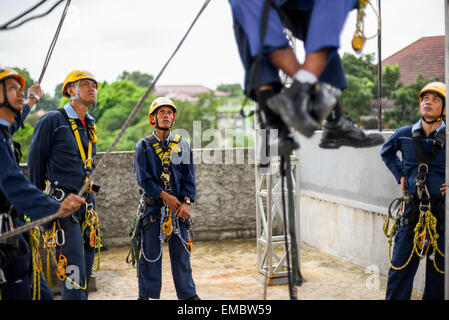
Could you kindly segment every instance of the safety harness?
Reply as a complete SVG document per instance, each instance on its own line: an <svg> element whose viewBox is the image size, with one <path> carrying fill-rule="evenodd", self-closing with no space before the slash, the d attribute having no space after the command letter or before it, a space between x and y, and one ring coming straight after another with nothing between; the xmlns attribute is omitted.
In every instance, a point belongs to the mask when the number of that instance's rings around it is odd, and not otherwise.
<svg viewBox="0 0 449 320"><path fill-rule="evenodd" d="M141 197L140 201L130 234L130 250L126 259L127 264L131 263L137 270L137 275L139 275L138 266L140 255L147 261L151 263L158 261L162 255L162 244L167 242L173 234L177 235L186 250L190 253L194 247L189 232L189 238L186 242L182 237L179 227L179 219L176 217L172 220L171 211L167 204L161 199L155 199L151 197L141 189ZM161 161L162 167L162 172L160 178L164 185L164 191L172 195L172 189L170 185L170 179L171 173L170 168L172 152L180 152L181 150L178 145L181 140L181 136L177 135L169 142L165 148L155 136L152 134L145 137ZM160 254L154 259L150 259L146 257L143 248L144 245L141 236L141 232L145 231L150 224L160 220ZM147 205L154 206L160 206L164 212L159 218L154 215L150 215L142 219L142 215L145 213ZM189 230L191 224L190 217L187 219L182 219Z"/></svg>
<svg viewBox="0 0 449 320"><path fill-rule="evenodd" d="M383 231L388 239L389 247L389 260L391 268L395 270L402 270L409 264L415 252L420 259L424 258L432 247L431 255L429 257L433 262L434 267L439 273L444 274L444 271L437 267L435 256L437 252L441 257L445 257L438 247L437 241L439 237L438 230L443 232L444 222L444 211L440 207L443 198L439 196L435 197L429 194L426 184L426 179L431 162L440 151L444 148L445 140L445 130L440 130L435 136L430 153L425 157L422 151L421 140L421 130L413 131L413 139L416 157L418 161L418 173L415 182L418 197L416 199L405 193L401 198L394 199L389 208L389 215L384 223ZM393 266L391 259L391 250L393 237L397 228L408 224L410 233L413 237L413 248L407 261L400 267ZM403 217L405 204L411 205L410 217ZM388 233L388 228L390 219L394 219L394 224ZM437 229L437 222L441 227Z"/></svg>
<svg viewBox="0 0 449 320"><path fill-rule="evenodd" d="M50 263L50 253L56 265L56 274L59 280L65 281L66 279L79 289L83 290L87 290L87 281L84 281L84 286L79 285L66 276L66 269L69 264L67 259L61 250L65 243L65 233L64 228L69 227L68 224L61 225L60 220L55 220L51 229L50 227L42 236L44 240L44 245L47 250L47 274L49 281L49 285L51 285ZM98 192L100 187L90 182L86 189L86 202L84 206L84 217L77 217L75 212L70 218L71 226L82 221L81 230L84 241L94 248L97 248L97 267L93 270L99 270L101 252L100 254L101 242L100 229L98 215L94 209L92 196L92 192ZM87 124L89 138L87 151L87 155L80 136L78 126L74 118L70 118L65 110L62 108L57 110L63 114L69 124L77 144L82 162L84 167L85 175L83 180L83 184L87 182L92 171L93 165L93 160L92 156L93 144L97 142L97 132L95 124ZM68 191L58 187L46 180L46 188L45 193L51 196L57 201L61 201L68 196ZM57 245L60 249L60 253L58 259L56 259L55 249Z"/></svg>

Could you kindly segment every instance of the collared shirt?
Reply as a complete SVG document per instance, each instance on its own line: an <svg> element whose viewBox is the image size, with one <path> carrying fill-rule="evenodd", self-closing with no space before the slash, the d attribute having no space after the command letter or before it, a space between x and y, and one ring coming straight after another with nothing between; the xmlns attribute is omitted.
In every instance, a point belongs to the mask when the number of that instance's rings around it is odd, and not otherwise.
<svg viewBox="0 0 449 320"><path fill-rule="evenodd" d="M8 139L17 129L18 125L16 121L11 125L6 121L0 119L0 148L0 193L20 212L27 215L33 220L39 219L54 213L59 209L60 204L56 201L48 197L39 190L24 176L23 172L18 165L13 151L10 146ZM22 121L28 116L29 108L27 105L22 114Z"/></svg>
<svg viewBox="0 0 449 320"><path fill-rule="evenodd" d="M392 136L387 139L380 152L382 159L394 176L399 184L401 177L405 176L405 186L407 191L416 196L416 189L415 180L417 175L418 161L416 157L415 149L413 139L413 132L417 131L421 131L421 143L424 156L430 153L435 138L439 131L445 129L445 124L443 120L441 125L427 137L424 135L421 119L417 123L397 129ZM426 184L430 195L441 195L440 188L445 180L445 148L443 147L436 155L432 161L427 175ZM400 159L396 153L401 152L402 159Z"/></svg>
<svg viewBox="0 0 449 320"><path fill-rule="evenodd" d="M147 138L143 138L137 143L134 161L134 166L136 173L138 183L144 190L147 194L156 199L159 199L159 195L164 188L164 185L161 179L162 169L162 165L159 156L155 153L154 149L150 144ZM182 138L178 144L180 151L172 153L170 167L170 185L172 189L172 194L181 201L187 196L194 202L196 195L196 191L193 161L193 153L187 141ZM145 215L159 213L160 208L156 206L148 206ZM169 141L174 137L171 132L169 136L164 142L164 146L167 146ZM153 132L157 139L160 140Z"/></svg>
<svg viewBox="0 0 449 320"><path fill-rule="evenodd" d="M49 180L54 184L72 193L77 193L81 188L86 174L77 143L70 126L64 115L59 110L53 110L42 117L36 125L29 151L28 162L29 176L32 183L42 190L45 188L45 179ZM89 137L87 129L83 125L72 106L68 103L63 107L69 118L75 119L83 146L87 155ZM86 114L86 120L87 124L93 124L95 120L92 116ZM92 159L96 153L96 144L94 143L92 147Z"/></svg>
<svg viewBox="0 0 449 320"><path fill-rule="evenodd" d="M9 131L9 129L10 123L7 121L3 119L0 119L0 125L1 125L8 128Z"/></svg>

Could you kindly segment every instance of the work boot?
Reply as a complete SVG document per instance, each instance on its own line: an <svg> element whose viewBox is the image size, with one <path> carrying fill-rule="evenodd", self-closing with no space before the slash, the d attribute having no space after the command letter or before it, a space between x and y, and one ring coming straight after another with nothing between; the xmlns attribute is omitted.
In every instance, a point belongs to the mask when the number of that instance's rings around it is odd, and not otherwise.
<svg viewBox="0 0 449 320"><path fill-rule="evenodd" d="M336 121L327 121L323 126L323 132L319 147L327 149L336 149L342 146L348 146L358 148L366 148L384 144L384 139L382 135L377 133L365 134L363 130L355 125L351 120L345 117L341 117Z"/></svg>
<svg viewBox="0 0 449 320"><path fill-rule="evenodd" d="M314 101L312 105L311 112L312 115L319 125L326 119L337 104L340 97L342 93L341 90L326 83L318 83L316 90L314 94Z"/></svg>
<svg viewBox="0 0 449 320"><path fill-rule="evenodd" d="M318 126L329 114L337 102L340 95L341 91L327 84L317 82L313 84L307 83L303 83L295 80L289 88L285 88L279 93L267 100L267 104L274 113L280 116L283 121L290 127L296 129L306 137L311 137Z"/></svg>
<svg viewBox="0 0 449 320"><path fill-rule="evenodd" d="M265 147L269 150L262 150L265 148L261 148L262 154L267 156L278 155L290 155L292 151L299 148L299 144L295 140L291 131L278 115L274 114L268 107L266 104L267 97L273 97L274 93L272 90L266 90L258 93L259 108L260 110L259 114L261 125L261 129L266 129L266 136L262 136L262 142L267 142Z"/></svg>

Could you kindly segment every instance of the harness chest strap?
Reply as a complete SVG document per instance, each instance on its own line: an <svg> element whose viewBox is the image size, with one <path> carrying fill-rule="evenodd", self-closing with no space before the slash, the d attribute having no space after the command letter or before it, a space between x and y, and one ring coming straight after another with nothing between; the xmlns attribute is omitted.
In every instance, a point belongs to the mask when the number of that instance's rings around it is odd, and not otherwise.
<svg viewBox="0 0 449 320"><path fill-rule="evenodd" d="M181 138L181 136L177 135L174 136L173 140L170 141L167 148L164 150L163 146L160 143L154 136L155 135L151 135L147 137L150 143L154 149L156 153L163 163L170 163L170 155L173 149L174 152L178 152L180 151L176 147L179 142Z"/></svg>
<svg viewBox="0 0 449 320"><path fill-rule="evenodd" d="M418 173L415 182L417 187L417 191L420 199L422 198L423 192L425 192L426 196L430 198L428 194L427 188L425 184L426 177L431 163L437 154L443 149L445 142L445 130L441 130L436 134L430 153L425 157L422 150L421 141L421 132L418 130L413 132L413 141L414 145L415 153L418 163Z"/></svg>
<svg viewBox="0 0 449 320"><path fill-rule="evenodd" d="M64 109L56 109L61 112L69 123L70 126L73 134L77 143L77 144L82 161L84 166L87 171L91 169L93 163L92 154L93 145L91 137L89 136L88 146L87 157L86 156L85 150L80 137L78 126L75 119L69 117Z"/></svg>
<svg viewBox="0 0 449 320"><path fill-rule="evenodd" d="M170 175L169 167L170 165L170 156L172 152L179 152L180 150L178 146L179 141L181 140L181 136L177 135L174 136L173 140L170 141L167 148L164 148L158 140L154 135L150 135L146 137L150 144L153 148L157 156L160 158L163 170L162 171L161 178L164 183L165 189L170 189L169 185Z"/></svg>

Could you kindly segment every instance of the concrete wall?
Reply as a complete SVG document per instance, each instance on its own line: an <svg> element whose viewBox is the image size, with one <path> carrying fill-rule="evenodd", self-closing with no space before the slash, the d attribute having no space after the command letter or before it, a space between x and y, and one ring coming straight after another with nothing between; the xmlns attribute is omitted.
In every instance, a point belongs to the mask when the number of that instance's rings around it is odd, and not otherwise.
<svg viewBox="0 0 449 320"><path fill-rule="evenodd" d="M393 176L380 158L380 146L366 149L358 149L343 147L337 150L326 150L318 147L322 132L318 132L310 139L298 137L301 147L298 152L300 168L300 235L303 242L311 246L359 265L378 270L383 275L387 274L389 269L387 240L382 230L383 223L387 214L388 205L393 199L401 195L401 190ZM415 281L415 288L422 290L424 285L424 277L425 263L421 263ZM393 132L383 132L385 139L390 136Z"/></svg>
<svg viewBox="0 0 449 320"><path fill-rule="evenodd" d="M222 239L255 237L256 231L255 186L254 149L224 149L220 150L208 149L202 149L194 151L194 165L197 187L197 201L192 205L191 212L194 219L194 224L192 228L194 240L218 240ZM99 154L96 161L98 168L96 182L102 187L96 198L97 208L101 218L101 226L104 244L108 246L127 245L129 232L139 203L140 196L133 165L134 152L114 152L102 162L103 154Z"/></svg>

